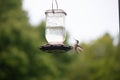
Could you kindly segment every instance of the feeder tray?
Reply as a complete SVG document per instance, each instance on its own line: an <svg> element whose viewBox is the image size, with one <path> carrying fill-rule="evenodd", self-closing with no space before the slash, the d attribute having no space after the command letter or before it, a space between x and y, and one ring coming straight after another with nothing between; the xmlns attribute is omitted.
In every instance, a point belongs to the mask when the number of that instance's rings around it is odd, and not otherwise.
<svg viewBox="0 0 120 80"><path fill-rule="evenodd" d="M49 44L45 44L45 45L39 47L40 50L50 53L63 53L68 51L72 49L72 46L65 45L61 44L57 44L53 45Z"/></svg>

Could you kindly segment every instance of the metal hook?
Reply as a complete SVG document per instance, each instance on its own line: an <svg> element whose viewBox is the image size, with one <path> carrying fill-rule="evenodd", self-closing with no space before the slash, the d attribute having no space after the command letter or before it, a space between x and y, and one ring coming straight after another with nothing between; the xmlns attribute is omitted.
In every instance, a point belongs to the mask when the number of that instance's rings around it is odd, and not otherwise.
<svg viewBox="0 0 120 80"><path fill-rule="evenodd" d="M54 10L53 5L54 0L52 0L52 10L54 14ZM58 9L58 5L57 0L55 0L56 6L57 10Z"/></svg>

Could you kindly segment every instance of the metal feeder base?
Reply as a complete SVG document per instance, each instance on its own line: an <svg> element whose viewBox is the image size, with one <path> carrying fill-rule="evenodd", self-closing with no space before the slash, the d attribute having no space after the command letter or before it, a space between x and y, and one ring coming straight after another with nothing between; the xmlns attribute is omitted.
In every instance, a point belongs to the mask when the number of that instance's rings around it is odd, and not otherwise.
<svg viewBox="0 0 120 80"><path fill-rule="evenodd" d="M72 49L72 46L65 45L59 44L52 45L50 44L46 44L44 45L39 47L40 50L51 53L64 53Z"/></svg>

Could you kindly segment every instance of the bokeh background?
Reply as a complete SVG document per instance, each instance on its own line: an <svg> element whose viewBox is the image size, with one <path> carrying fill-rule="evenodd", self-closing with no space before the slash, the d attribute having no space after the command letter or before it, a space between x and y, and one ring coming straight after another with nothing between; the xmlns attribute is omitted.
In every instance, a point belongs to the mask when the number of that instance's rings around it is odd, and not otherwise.
<svg viewBox="0 0 120 80"><path fill-rule="evenodd" d="M22 4L23 6L22 0L0 0L0 80L120 80L120 47L119 42L116 42L116 44L112 44L114 39L109 33L106 33L98 38L96 38L88 43L82 41L80 45L84 48L84 51L79 54L76 54L74 50L72 50L66 53L57 54L52 54L43 52L39 50L38 46L39 46L44 44L48 42L45 39L45 24L44 20L39 23L39 25L35 26L31 25L29 21L28 14L24 9L23 11ZM65 42L65 44L69 44L68 42L70 34L68 31L68 36ZM117 37L119 37L119 34L116 34Z"/></svg>

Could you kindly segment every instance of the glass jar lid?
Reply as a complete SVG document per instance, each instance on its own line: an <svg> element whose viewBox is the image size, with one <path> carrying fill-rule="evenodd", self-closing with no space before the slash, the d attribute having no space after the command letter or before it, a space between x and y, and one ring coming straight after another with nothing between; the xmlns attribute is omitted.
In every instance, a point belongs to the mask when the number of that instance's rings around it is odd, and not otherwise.
<svg viewBox="0 0 120 80"><path fill-rule="evenodd" d="M68 14L63 10L61 9L50 9L46 11L45 14L47 15L49 13L62 13L66 15Z"/></svg>

